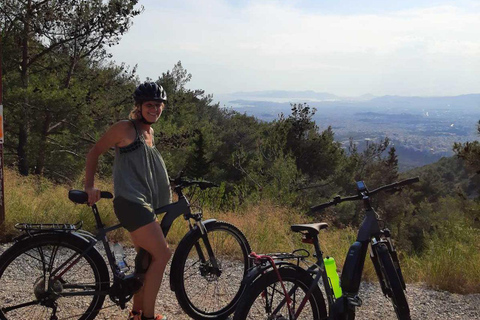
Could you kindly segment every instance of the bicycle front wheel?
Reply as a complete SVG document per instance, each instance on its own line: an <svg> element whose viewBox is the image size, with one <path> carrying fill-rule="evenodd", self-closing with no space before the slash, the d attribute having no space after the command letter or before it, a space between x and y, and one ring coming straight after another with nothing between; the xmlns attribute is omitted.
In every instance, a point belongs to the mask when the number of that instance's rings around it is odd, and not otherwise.
<svg viewBox="0 0 480 320"><path fill-rule="evenodd" d="M399 320L411 320L410 311L403 287L402 283L394 265L392 258L388 249L385 244L379 244L377 251L379 260L387 289L388 289L387 293L391 300L396 314Z"/></svg>
<svg viewBox="0 0 480 320"><path fill-rule="evenodd" d="M64 234L47 234L33 237L19 242L6 251L0 259L0 313L0 319L4 320L23 319L65 319L63 318L86 320L95 318L105 299L105 295L98 295L99 292L108 287L108 274L101 266L101 256L90 251L82 257L86 242ZM68 269L69 264L74 261L78 261ZM60 270L54 274L55 270Z"/></svg>
<svg viewBox="0 0 480 320"><path fill-rule="evenodd" d="M194 319L224 319L233 312L238 301L244 289L242 281L249 267L249 260L248 256L251 251L250 246L246 238L240 230L231 224L219 221L206 224L208 241L213 251L213 256L209 255L200 231L196 230L183 238L176 250L172 261L170 278L172 288L175 292L178 301L183 310ZM214 267L213 258L217 264L218 268Z"/></svg>
<svg viewBox="0 0 480 320"><path fill-rule="evenodd" d="M289 310L282 285L275 270L271 270L254 281L245 291L237 307L233 320L268 319L292 319ZM311 295L307 297L303 309L299 310L299 308L305 298L310 286L314 280L307 271L297 268L282 266L278 270L284 285L291 299L290 310L295 314L300 310L300 313L296 319L301 320L318 320L327 318L327 313L325 303L320 288L316 285Z"/></svg>

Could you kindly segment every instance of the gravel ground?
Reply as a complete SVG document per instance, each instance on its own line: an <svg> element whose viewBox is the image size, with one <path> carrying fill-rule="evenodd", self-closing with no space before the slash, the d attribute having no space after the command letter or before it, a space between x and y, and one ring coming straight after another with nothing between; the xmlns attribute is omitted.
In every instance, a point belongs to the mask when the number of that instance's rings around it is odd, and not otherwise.
<svg viewBox="0 0 480 320"><path fill-rule="evenodd" d="M480 294L460 295L447 292L433 290L419 284L407 284L407 295L413 319L480 319ZM357 309L357 319L366 319L370 320L385 319L395 319L395 315L393 309L389 300L382 295L379 285L375 283L362 283L359 294L363 301L363 306ZM190 319L181 309L176 300L175 294L169 288L169 278L170 266L167 266L167 270L157 301L156 311L167 315L169 319L181 320L186 319ZM127 311L131 304L130 302L127 309L123 310L116 306L112 305L111 301L107 298L104 307L107 307L100 312L96 319L108 319L114 320L127 318ZM133 260L135 250L126 248L127 262ZM0 254L4 252L11 244L2 244L0 247ZM1 287L1 291L7 292L8 288ZM1 305L5 301L0 301Z"/></svg>

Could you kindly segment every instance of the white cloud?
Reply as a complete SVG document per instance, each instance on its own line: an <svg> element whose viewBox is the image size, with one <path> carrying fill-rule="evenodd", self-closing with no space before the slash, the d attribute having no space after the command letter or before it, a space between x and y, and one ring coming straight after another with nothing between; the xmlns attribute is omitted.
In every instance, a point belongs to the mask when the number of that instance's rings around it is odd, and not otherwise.
<svg viewBox="0 0 480 320"><path fill-rule="evenodd" d="M163 72L169 69L179 60L193 74L192 87L205 89L213 94L236 91L278 89L329 91L336 94L355 95L367 93L424 95L457 94L479 91L480 77L480 13L452 6L404 10L381 15L367 14L324 14L302 11L283 2L269 1L252 1L247 4L232 6L228 1L216 0L195 1L191 0L162 5L155 1L145 1L145 12L135 19L133 28L113 51L116 60L133 64L138 63L140 75L156 78Z"/></svg>

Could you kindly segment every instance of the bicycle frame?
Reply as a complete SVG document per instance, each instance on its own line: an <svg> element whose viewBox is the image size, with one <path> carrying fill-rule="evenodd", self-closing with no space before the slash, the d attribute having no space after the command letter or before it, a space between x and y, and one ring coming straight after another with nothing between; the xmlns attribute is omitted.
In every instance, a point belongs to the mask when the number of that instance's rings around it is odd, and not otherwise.
<svg viewBox="0 0 480 320"><path fill-rule="evenodd" d="M113 275L113 282L117 279L122 279L126 276L121 272L117 266L115 258L108 242L107 233L123 227L120 223L106 228L102 221L96 204L91 206L96 224L96 235L84 230L73 229L65 229L60 227L44 230L29 232L17 238L16 241L20 241L27 237L32 237L46 233L68 233L81 238L90 245L79 255L75 254L70 257L54 270L53 269L50 275L54 281L58 280L86 255L91 250L97 250L93 247L99 242L103 244L109 265ZM159 208L155 210L155 215L165 213L160 223L162 231L166 237L173 223L179 216L183 214L185 219L189 222L189 227L191 231L194 227L189 219L194 219L198 228L201 232L205 246L210 257L215 257L208 239L205 225L217 221L214 219L209 219L203 222L201 213L192 214L189 202L183 194L181 188L177 187L175 190L179 197L179 201ZM109 295L108 291L85 291L81 292L63 293L66 296L97 295ZM202 263L206 260L198 243L195 245ZM218 271L218 266L215 259L211 259L213 267ZM148 254L145 250L141 249L138 254Z"/></svg>
<svg viewBox="0 0 480 320"><path fill-rule="evenodd" d="M52 319L57 313L56 306L61 304L58 299L65 298L62 302L69 306L68 298L83 301L87 308L85 313L97 314L108 296L112 302L124 309L127 303L142 286L145 274L151 261L148 252L141 248L135 259L135 272L123 263L123 257L118 257L115 248L111 248L107 237L108 233L121 227L120 223L105 227L96 204L90 207L94 216L96 232L81 231L82 222L75 224L17 224L16 228L25 232L15 239L16 243L1 256L0 272L3 280L4 271L11 272L16 266L13 261L20 263L29 257L35 260L35 274L31 281L34 285L35 300L14 305L0 303L0 314L37 304L52 310ZM163 234L167 235L175 220L182 215L189 225L189 229L178 244L171 262L170 287L175 293L182 309L193 318L200 318L216 316L222 318L232 314L245 288L241 286L234 291L230 289L234 283L226 270L242 270L244 275L249 267L248 254L251 250L248 241L240 230L232 224L214 219L203 220L202 210L193 212L189 200L182 194L182 188L195 186L202 190L217 186L211 182L177 179L171 181L175 186L174 190L178 196L178 201L156 209L154 213L163 215L158 220ZM80 190L70 190L68 198L75 203L86 204L88 199L87 193ZM101 190L100 198L113 198L113 194ZM221 294L222 297L213 303L208 302L208 297ZM83 268L87 268L89 273L83 274ZM14 280L23 283L23 277ZM138 259L142 252L145 259ZM201 290L191 291L192 286ZM106 250L100 250L101 242ZM242 278L235 278L239 283ZM28 292L25 299L29 299Z"/></svg>
<svg viewBox="0 0 480 320"><path fill-rule="evenodd" d="M370 255L378 274L380 266L374 257L376 245L381 242L388 242L389 250L394 250L388 236L386 240L382 239L383 232L380 228L377 215L370 205L370 201L368 196L364 196L363 200L366 208L365 217L359 229L356 240L351 246L347 254L341 277L342 297L335 299L333 291L329 283L329 279L325 270L322 251L316 234L304 234L304 242L313 244L316 253L317 261L306 270L312 275L312 282L309 288L297 309L292 319L297 319L310 297L314 289L322 279L327 297L329 308L329 319L337 319L347 313L348 309L353 309L357 306L361 306L362 302L358 295L364 264L369 246L370 244L372 249ZM283 308L298 287L294 286L288 293L288 297L284 298L272 312L274 314ZM275 262L271 261L271 267L276 268ZM263 268L259 273L266 272ZM382 290L386 290L385 289L382 283Z"/></svg>
<svg viewBox="0 0 480 320"><path fill-rule="evenodd" d="M312 277L311 283L294 315L288 303L289 320L296 320L322 278L329 306L328 317L324 306L324 316L330 319L352 319L355 315L355 307L361 306L362 302L358 295L360 285L367 252L370 245L370 255L380 282L383 293L392 299L397 316L410 319L408 304L403 293L398 292L406 289L397 254L390 237L390 231L379 224L379 217L371 206L370 197L381 191L388 190L398 191L400 187L418 182L420 178L414 177L380 187L370 191L366 187L364 181L357 181L357 195L344 197L336 196L331 201L317 205L311 208L311 212L317 212L346 201L352 201L363 200L365 216L359 228L356 240L350 247L346 257L341 277L341 283L342 295L336 299L327 274L322 253L318 239L318 234L327 224L315 224L295 225L291 226L292 231L301 233L304 237L302 242L309 243L314 245L317 261L306 269L297 270L301 273L307 271ZM280 261L279 266L298 267L298 260L297 265L283 261L289 259L304 259L293 254L288 255L282 254L272 254L260 256L253 253L250 255L256 258L257 267L251 269L244 282L248 284L253 283L266 274L270 268L276 269L275 262L271 257ZM285 297L281 299L279 305L272 311L273 307L267 303L268 313L276 314L284 307L287 302L291 300L290 296L298 289L298 285L294 285L290 291L285 293ZM280 272L277 272L278 281L283 285ZM400 305L396 305L396 298L399 298ZM262 294L265 298L266 291ZM241 317L246 314L240 313ZM316 299L321 299L318 295Z"/></svg>

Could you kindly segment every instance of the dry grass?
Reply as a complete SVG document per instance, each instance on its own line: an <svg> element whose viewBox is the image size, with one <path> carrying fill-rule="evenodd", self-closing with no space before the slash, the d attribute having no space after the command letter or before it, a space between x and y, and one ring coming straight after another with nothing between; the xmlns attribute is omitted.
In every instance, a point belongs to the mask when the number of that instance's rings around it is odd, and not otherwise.
<svg viewBox="0 0 480 320"><path fill-rule="evenodd" d="M480 236L473 230L461 228L452 228L452 232L430 240L427 252L421 256L409 256L399 252L403 271L407 282L423 282L434 288L461 293L480 293ZM6 221L0 238L10 240L18 233L12 226L18 222L43 223L74 223L83 219L85 229L94 233L95 224L91 210L85 205L75 205L68 198L68 186L55 185L44 179L33 177L22 177L10 170L6 170L5 187ZM290 224L318 222L300 212L265 202L244 209L238 212L218 212L208 211L204 212L205 219L214 218L232 223L245 233L254 251L258 253L275 252L288 252L300 247L312 250L311 245L302 244L300 235L290 231ZM336 258L338 270L341 270L349 246L355 241L357 229L346 228L341 230L329 229L321 232L320 244L325 256L330 256ZM176 246L188 230L185 221L180 217L173 225L167 238L172 247ZM110 200L102 200L98 204L103 221L108 226L117 223ZM376 281L376 277L372 264L367 256L364 271L364 279ZM129 242L128 233L122 229L109 234L113 239ZM98 184L102 190L113 190L109 182L99 181ZM82 187L79 182L76 187Z"/></svg>

